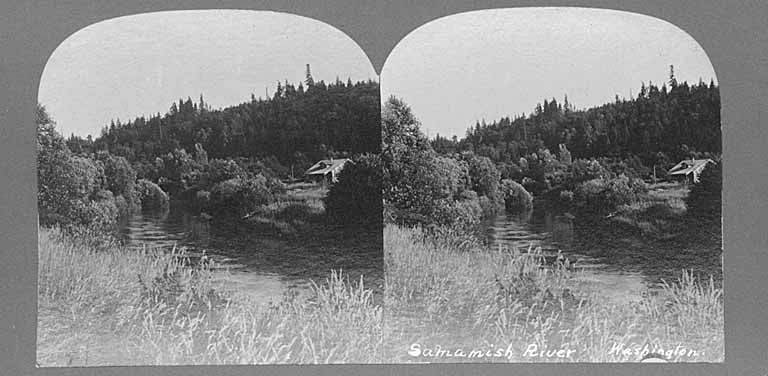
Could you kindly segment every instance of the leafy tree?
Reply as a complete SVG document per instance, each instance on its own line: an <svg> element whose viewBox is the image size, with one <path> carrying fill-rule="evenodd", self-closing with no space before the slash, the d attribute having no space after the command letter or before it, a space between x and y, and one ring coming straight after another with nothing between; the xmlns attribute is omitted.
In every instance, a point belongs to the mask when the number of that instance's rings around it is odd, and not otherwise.
<svg viewBox="0 0 768 376"><path fill-rule="evenodd" d="M136 184L137 195L143 209L164 209L169 207L169 196L157 184L145 179L139 179Z"/></svg>
<svg viewBox="0 0 768 376"><path fill-rule="evenodd" d="M224 180L237 179L243 179L248 177L248 172L240 165L235 161L231 159L213 159L205 167L205 173L200 185L203 187L211 186Z"/></svg>
<svg viewBox="0 0 768 376"><path fill-rule="evenodd" d="M642 193L644 187L636 184L631 179L624 175L617 176L619 177L609 179L599 178L586 181L577 185L573 194L573 198L576 209L582 213L597 215L604 215L613 211L619 206L631 203L637 199L638 194Z"/></svg>
<svg viewBox="0 0 768 376"><path fill-rule="evenodd" d="M243 216L250 213L258 207L273 201L274 197L268 183L268 179L262 175L257 175L251 178L243 179L239 178L229 179L216 184L211 188L209 206L203 209L209 212L216 213L223 213L229 215Z"/></svg>
<svg viewBox="0 0 768 376"><path fill-rule="evenodd" d="M176 149L172 152L168 153L158 160L158 167L160 177L158 183L162 189L172 195L179 193L188 189L196 182L198 177L197 172L201 171L201 167L194 159L194 158L183 149Z"/></svg>
<svg viewBox="0 0 768 376"><path fill-rule="evenodd" d="M139 201L135 189L135 183L137 178L137 174L128 161L123 157L110 155L108 152L100 151L96 156L97 161L100 162L103 167L106 188L116 197L122 197L126 204L127 208L120 208L122 211L129 210L139 205Z"/></svg>
<svg viewBox="0 0 768 376"><path fill-rule="evenodd" d="M419 123L408 106L398 99L392 97L386 102L382 117L382 151L383 195L385 220L407 225L441 225L463 227L476 225L482 213L477 192L465 193L471 187L467 161L439 156L431 147L426 138L419 130ZM478 181L485 181L478 177Z"/></svg>
<svg viewBox="0 0 768 376"><path fill-rule="evenodd" d="M501 210L504 206L504 198L500 191L500 185L501 175L493 163L489 158L475 155L471 152L466 152L462 154L462 158L466 161L469 178L469 188L476 192L485 217L489 217Z"/></svg>
<svg viewBox="0 0 768 376"><path fill-rule="evenodd" d="M425 159L436 158L426 138L419 130L419 122L412 113L410 107L395 97L391 97L387 102L382 113L381 126L381 140L384 199L386 201L397 201L398 192L404 188L411 173L424 163L429 163Z"/></svg>
<svg viewBox="0 0 768 376"><path fill-rule="evenodd" d="M484 196L494 196L497 194L500 180L500 174L491 160L487 157L477 156L470 152L466 152L461 156L468 162L468 168L471 185L469 187L479 195Z"/></svg>
<svg viewBox="0 0 768 376"><path fill-rule="evenodd" d="M685 201L687 209L686 213L688 217L695 221L706 223L715 223L719 228L722 216L721 212L722 204L722 162L718 162L707 166L701 173L699 182L693 185Z"/></svg>
<svg viewBox="0 0 768 376"><path fill-rule="evenodd" d="M60 171L66 171L71 154L63 139L55 130L55 124L42 105L38 104L36 121L37 125L37 159L38 205L41 223L48 224L52 215L61 215L63 210L60 206L68 196L67 186L61 183L67 179L62 179L59 174Z"/></svg>
<svg viewBox="0 0 768 376"><path fill-rule="evenodd" d="M533 205L533 197L521 184L509 179L505 179L501 181L501 190L503 197L506 210L511 211L519 211L531 209Z"/></svg>
<svg viewBox="0 0 768 376"><path fill-rule="evenodd" d="M104 191L105 181L104 170L90 159L72 155L63 138L55 129L55 124L42 105L38 105L37 110L38 208L40 224L44 226L60 225L66 229L75 226L94 226L101 230L116 224L117 215L113 198L111 192Z"/></svg>
<svg viewBox="0 0 768 376"><path fill-rule="evenodd" d="M380 156L375 154L366 154L354 158L352 162L346 164L339 177L339 181L331 187L325 200L326 213L335 223L352 224L360 224L365 223L381 225L382 216L382 177Z"/></svg>

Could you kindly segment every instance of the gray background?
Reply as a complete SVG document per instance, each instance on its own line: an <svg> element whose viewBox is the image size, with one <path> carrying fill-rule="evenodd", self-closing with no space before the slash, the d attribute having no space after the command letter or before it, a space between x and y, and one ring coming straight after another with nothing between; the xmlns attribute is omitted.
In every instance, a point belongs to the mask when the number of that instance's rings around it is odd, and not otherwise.
<svg viewBox="0 0 768 376"><path fill-rule="evenodd" d="M84 0L26 1L0 3L0 208L0 277L3 287L0 296L0 375L45 374L200 374L248 375L257 374L449 374L571 374L576 375L615 374L766 375L768 371L768 303L768 271L768 234L767 185L768 133L761 121L767 118L768 82L768 30L764 19L768 13L766 1L680 1L656 0L634 1L500 1L414 0L301 1L293 0L257 1L204 1ZM726 364L665 365L633 364L603 365L463 365L395 366L140 367L35 369L36 286L36 244L35 139L34 112L40 76L47 59L60 42L82 27L112 17L160 10L229 8L283 11L322 20L347 33L363 48L379 72L391 48L409 32L428 21L449 14L482 8L549 5L597 7L637 12L666 20L686 31L701 44L713 63L721 88L724 161L724 232L725 254Z"/></svg>

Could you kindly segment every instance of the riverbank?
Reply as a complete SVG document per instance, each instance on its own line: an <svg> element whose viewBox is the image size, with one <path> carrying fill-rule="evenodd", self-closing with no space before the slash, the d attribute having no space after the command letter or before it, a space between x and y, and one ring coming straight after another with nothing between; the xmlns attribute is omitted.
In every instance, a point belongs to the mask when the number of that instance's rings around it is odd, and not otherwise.
<svg viewBox="0 0 768 376"><path fill-rule="evenodd" d="M299 182L287 184L285 192L279 195L273 202L259 207L254 211L246 215L243 219L257 231L264 234L282 237L295 237L312 230L312 226L316 226L324 220L325 208L323 201L328 192L328 188L312 183Z"/></svg>
<svg viewBox="0 0 768 376"><path fill-rule="evenodd" d="M587 223L587 225L599 230L602 236L625 237L632 239L634 244L641 244L647 248L646 253L659 257L672 257L676 254L695 254L707 259L719 259L722 253L721 222L690 215L686 203L691 187L683 183L671 182L664 182L649 185L647 193L642 194L633 204L619 206L615 212L602 219ZM720 270L718 277L722 278Z"/></svg>
<svg viewBox="0 0 768 376"><path fill-rule="evenodd" d="M647 193L641 194L636 201L630 204L619 206L616 211L608 215L607 220L615 226L622 226L632 230L641 235L661 240L675 238L682 229L679 224L685 219L686 207L685 200L690 190L688 186L680 183L658 183L649 185Z"/></svg>
<svg viewBox="0 0 768 376"><path fill-rule="evenodd" d="M230 226L238 229L228 237L229 248L241 248L241 254L232 257L242 256L248 260L258 257L258 267L250 264L249 271L258 269L267 273L275 273L292 278L324 280L329 270L343 270L352 279L364 278L365 286L372 289L374 302L381 305L383 294L383 255L381 251L382 231L380 224L344 225L335 223L327 216L324 201L328 193L328 187L314 183L297 182L287 185L285 193L281 194L274 202L261 206L247 217Z"/></svg>
<svg viewBox="0 0 768 376"><path fill-rule="evenodd" d="M382 308L373 303L371 290L362 283L348 280L345 276L331 272L325 283L313 284L309 298L302 301L288 294L277 304L265 305L249 301L248 296L225 288L214 276L215 265L207 258L195 265L188 262L184 250L145 249L140 252L117 246L99 249L69 241L56 230L40 228L38 240L39 270L38 281L37 363L41 366L154 365L203 364L332 363L367 363L380 361L382 341Z"/></svg>
<svg viewBox="0 0 768 376"><path fill-rule="evenodd" d="M384 246L386 279L385 314L386 358L399 362L462 362L466 361L535 362L633 362L641 360L645 348L667 353L671 361L692 362L719 362L723 360L723 340L724 330L722 290L711 280L698 280L690 273L682 273L678 281L667 285L658 292L648 291L641 299L630 304L619 304L608 301L597 294L588 294L587 283L564 261L543 269L538 258L520 254L512 250L488 250L476 245L458 246L449 239L431 239L419 230L388 226L384 229ZM465 355L474 350L489 356L455 356L460 349Z"/></svg>

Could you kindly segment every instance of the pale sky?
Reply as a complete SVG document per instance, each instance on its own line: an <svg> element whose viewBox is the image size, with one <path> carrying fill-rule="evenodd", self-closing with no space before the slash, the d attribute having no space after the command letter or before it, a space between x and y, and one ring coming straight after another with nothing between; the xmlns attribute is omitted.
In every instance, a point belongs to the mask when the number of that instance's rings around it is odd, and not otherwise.
<svg viewBox="0 0 768 376"><path fill-rule="evenodd" d="M122 17L99 22L80 30L69 37L55 50L44 69L39 90L39 102L46 106L61 133L99 136L102 127L119 118L123 122L133 120L136 116L166 113L173 102L191 97L196 103L202 93L206 101L216 109L249 101L252 93L257 97L265 97L265 87L272 96L278 81L297 84L305 79L306 64L310 64L314 79L333 83L337 76L343 81L378 80L376 72L365 54L354 41L342 32L322 22L290 14L262 11L210 10L161 12Z"/></svg>
<svg viewBox="0 0 768 376"><path fill-rule="evenodd" d="M475 11L444 17L426 24L406 36L389 55L381 74L382 101L394 94L408 103L422 123L422 128L432 138L437 132L444 136L464 136L467 128L484 119L491 122L505 116L531 113L537 104L554 97L560 102L566 94L570 103L579 109L614 101L617 94L621 97L636 96L642 83L651 81L658 86L668 81L670 65L674 65L676 80L692 83L717 81L712 65L701 46L685 32L666 21L633 13L583 8L525 8Z"/></svg>

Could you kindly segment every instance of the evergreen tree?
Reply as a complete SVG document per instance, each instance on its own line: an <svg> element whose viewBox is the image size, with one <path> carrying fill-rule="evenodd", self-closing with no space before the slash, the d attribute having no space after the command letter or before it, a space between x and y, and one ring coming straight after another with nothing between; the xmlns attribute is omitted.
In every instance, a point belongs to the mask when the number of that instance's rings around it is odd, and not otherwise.
<svg viewBox="0 0 768 376"><path fill-rule="evenodd" d="M310 64L306 64L306 74L305 83L307 87L308 88L313 87L315 83L311 73Z"/></svg>

